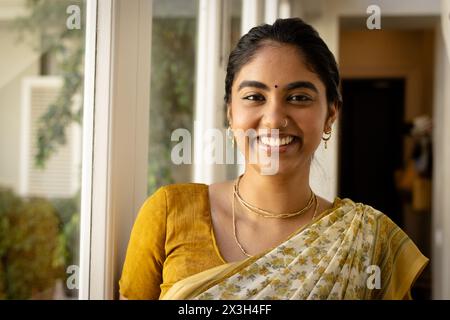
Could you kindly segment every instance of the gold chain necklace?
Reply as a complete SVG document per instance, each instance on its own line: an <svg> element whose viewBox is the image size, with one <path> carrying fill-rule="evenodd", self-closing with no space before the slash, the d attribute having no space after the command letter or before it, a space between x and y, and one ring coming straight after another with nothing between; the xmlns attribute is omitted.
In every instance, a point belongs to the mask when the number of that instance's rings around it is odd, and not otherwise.
<svg viewBox="0 0 450 320"><path fill-rule="evenodd" d="M233 232L234 238L237 245L243 254L248 257L253 257L249 253L248 254L239 241L237 236L235 216L235 195L233 195L232 206L232 214ZM312 218L311 221L313 221L316 216L318 207L318 200L316 195L314 193L314 198L315 206L314 213Z"/></svg>
<svg viewBox="0 0 450 320"><path fill-rule="evenodd" d="M242 206L248 210L256 214L265 218L288 218L303 214L309 210L312 206L314 202L315 194L311 189L311 195L305 207L297 211L288 213L274 213L257 207L252 205L244 200L241 196L239 192L239 183L242 175L235 181L234 185L233 192L236 197Z"/></svg>

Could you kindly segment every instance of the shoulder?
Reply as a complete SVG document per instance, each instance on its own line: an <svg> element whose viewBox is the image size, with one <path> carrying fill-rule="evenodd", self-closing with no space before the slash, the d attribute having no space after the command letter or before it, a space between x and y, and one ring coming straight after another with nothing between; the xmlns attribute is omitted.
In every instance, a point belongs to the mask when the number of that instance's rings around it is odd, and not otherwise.
<svg viewBox="0 0 450 320"><path fill-rule="evenodd" d="M178 183L176 184L171 184L160 187L157 191L149 197L144 205L149 211L155 211L155 209L161 212L166 218L170 226L171 221L177 224L183 221L183 223L187 223L192 220L195 222L195 218L203 217L205 221L209 216L210 208L208 192L208 185L199 183Z"/></svg>
<svg viewBox="0 0 450 320"><path fill-rule="evenodd" d="M149 219L153 219L159 217L167 217L172 212L181 212L180 208L189 207L189 204L205 204L207 199L207 185L196 183L181 183L179 184L173 184L161 186L145 200L140 209L138 218L141 217L146 217Z"/></svg>
<svg viewBox="0 0 450 320"><path fill-rule="evenodd" d="M207 195L208 191L207 185L196 183L183 183L181 184L172 184L159 187L155 192L148 197L141 207L135 221L134 229L139 231L140 234L159 234L163 237L169 238L173 237L178 239L188 230L197 229L203 226L205 230L209 230L209 204Z"/></svg>
<svg viewBox="0 0 450 320"><path fill-rule="evenodd" d="M341 212L340 216L344 217L351 225L359 225L358 229L364 237L378 243L382 243L386 246L393 238L402 239L407 239L408 237L400 227L386 214L373 206L363 203L354 201L348 198L341 199L337 198L337 202L336 209Z"/></svg>
<svg viewBox="0 0 450 320"><path fill-rule="evenodd" d="M162 186L155 191L155 193L163 193L167 196L188 196L194 194L204 193L207 188L209 187L205 184L199 183L179 183L175 184L171 184Z"/></svg>
<svg viewBox="0 0 450 320"><path fill-rule="evenodd" d="M199 197L205 197L208 187L206 184L196 183L179 183L166 185L160 187L152 194L145 200L144 206L150 204L165 202L166 206L174 201L189 201L194 200Z"/></svg>
<svg viewBox="0 0 450 320"><path fill-rule="evenodd" d="M335 206L341 209L345 212L352 211L359 214L364 220L377 221L381 222L396 225L386 214L375 208L370 205L359 202L356 202L349 198L344 198L342 199L337 197L335 201L336 202Z"/></svg>
<svg viewBox="0 0 450 320"><path fill-rule="evenodd" d="M364 229L372 234L380 252L383 253L395 254L405 243L413 241L408 236L388 215L369 205L361 203L357 203L349 199L342 199L348 207L353 207L356 211L360 213L362 224L362 229Z"/></svg>

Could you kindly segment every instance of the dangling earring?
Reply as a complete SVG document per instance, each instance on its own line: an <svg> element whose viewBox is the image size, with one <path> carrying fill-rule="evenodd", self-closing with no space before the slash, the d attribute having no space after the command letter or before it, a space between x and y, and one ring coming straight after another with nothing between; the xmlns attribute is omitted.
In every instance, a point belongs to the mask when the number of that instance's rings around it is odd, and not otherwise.
<svg viewBox="0 0 450 320"><path fill-rule="evenodd" d="M228 126L227 130L227 134L226 132L228 138L231 139L231 143L233 149L234 147L234 137L233 132L231 128L231 126Z"/></svg>
<svg viewBox="0 0 450 320"><path fill-rule="evenodd" d="M326 132L325 130L325 134L329 136L324 137L323 135L322 137L323 142L324 140L324 145L325 149L327 149L327 145L328 139L329 141L331 137L331 133L332 131L330 127Z"/></svg>

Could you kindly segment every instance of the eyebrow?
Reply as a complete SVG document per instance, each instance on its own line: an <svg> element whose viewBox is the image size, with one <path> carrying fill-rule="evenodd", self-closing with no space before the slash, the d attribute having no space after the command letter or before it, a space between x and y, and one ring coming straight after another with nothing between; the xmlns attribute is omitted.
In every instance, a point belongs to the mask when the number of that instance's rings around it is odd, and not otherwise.
<svg viewBox="0 0 450 320"><path fill-rule="evenodd" d="M286 90L290 90L300 88L305 88L310 89L316 93L318 93L318 89L317 88L312 82L306 81L298 81L288 84L285 88Z"/></svg>
<svg viewBox="0 0 450 320"><path fill-rule="evenodd" d="M317 93L318 93L318 89L317 88L312 82L306 81L297 81L295 82L289 83L289 84L285 86L285 90L290 90L300 88L305 88L310 89ZM250 80L246 80L241 82L238 88L238 91L246 87L253 87L261 89L268 91L269 87L265 84L261 82L257 81Z"/></svg>
<svg viewBox="0 0 450 320"><path fill-rule="evenodd" d="M246 80L242 82L241 82L238 88L238 91L246 87L253 87L265 90L269 90L269 87L263 83L258 81Z"/></svg>

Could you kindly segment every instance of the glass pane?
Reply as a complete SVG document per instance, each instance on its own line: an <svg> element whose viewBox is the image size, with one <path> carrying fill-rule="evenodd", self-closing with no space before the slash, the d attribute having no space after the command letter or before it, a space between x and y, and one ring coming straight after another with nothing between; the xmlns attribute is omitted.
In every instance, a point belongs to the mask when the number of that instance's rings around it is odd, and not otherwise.
<svg viewBox="0 0 450 320"><path fill-rule="evenodd" d="M153 0L152 52L151 98L150 113L149 162L148 194L152 194L160 186L172 183L188 182L192 181L192 164L174 164L171 159L171 150L180 141L171 141L171 135L173 131L179 128L187 129L191 135L191 144L194 140L193 132L194 116L194 101L196 68L198 13L198 0ZM224 40L224 47L233 49L240 37L241 12L242 0L229 0L230 7L227 26L230 29L223 33L229 35ZM227 175L235 176L236 165L227 165ZM225 52L227 59L230 52Z"/></svg>
<svg viewBox="0 0 450 320"><path fill-rule="evenodd" d="M0 53L0 262L0 299L76 299L78 295L79 233L81 162L81 132L85 27L85 1L69 0L13 1L0 0L0 39L2 46Z"/></svg>
<svg viewBox="0 0 450 320"><path fill-rule="evenodd" d="M195 86L197 19L197 0L154 0L153 5L152 46L151 103L150 107L149 168L148 191L151 195L159 186L177 182L190 182L192 165L188 164L174 165L171 160L171 148L177 143L171 141L171 133L178 128L184 128L193 133L194 92Z"/></svg>

